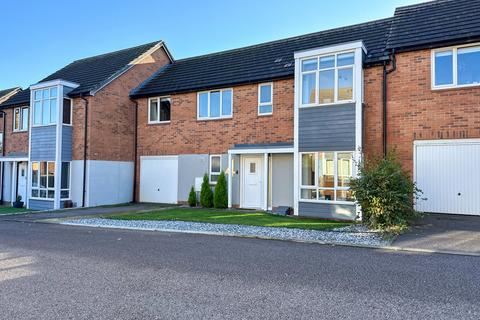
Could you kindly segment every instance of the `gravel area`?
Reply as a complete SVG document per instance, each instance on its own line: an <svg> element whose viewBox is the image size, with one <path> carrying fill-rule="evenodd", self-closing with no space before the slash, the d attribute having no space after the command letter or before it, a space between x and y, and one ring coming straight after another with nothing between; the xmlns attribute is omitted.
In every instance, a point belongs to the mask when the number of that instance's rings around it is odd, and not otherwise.
<svg viewBox="0 0 480 320"><path fill-rule="evenodd" d="M243 236L285 240L307 241L337 244L345 244L375 246L385 246L391 244L376 233L368 231L364 226L358 225L353 225L334 229L330 231L305 230L301 229L265 227L238 225L189 222L177 221L157 221L135 220L118 220L95 218L75 219L61 221L61 224L94 227L157 231L212 234L232 236Z"/></svg>

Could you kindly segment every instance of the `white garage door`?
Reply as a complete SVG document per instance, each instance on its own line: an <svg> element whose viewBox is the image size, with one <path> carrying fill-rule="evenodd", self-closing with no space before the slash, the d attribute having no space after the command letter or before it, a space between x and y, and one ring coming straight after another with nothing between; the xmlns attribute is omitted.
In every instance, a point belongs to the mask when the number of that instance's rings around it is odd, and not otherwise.
<svg viewBox="0 0 480 320"><path fill-rule="evenodd" d="M427 200L421 200L417 202L417 209L424 212L459 214L480 215L480 140L454 140L442 141L437 140L435 141L415 141L415 179L419 187L423 192L422 198L427 198Z"/></svg>
<svg viewBox="0 0 480 320"><path fill-rule="evenodd" d="M156 156L154 157L141 157L140 172L140 202L165 203L177 203L178 195L178 156Z"/></svg>

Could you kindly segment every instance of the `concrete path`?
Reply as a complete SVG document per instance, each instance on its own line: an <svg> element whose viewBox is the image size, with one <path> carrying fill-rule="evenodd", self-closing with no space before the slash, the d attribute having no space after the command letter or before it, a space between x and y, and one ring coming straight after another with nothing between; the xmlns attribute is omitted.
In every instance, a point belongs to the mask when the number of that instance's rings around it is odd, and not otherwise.
<svg viewBox="0 0 480 320"><path fill-rule="evenodd" d="M27 222L0 221L0 307L2 319L275 319L480 319L480 258L476 257L411 253L277 241L197 235L91 228Z"/></svg>
<svg viewBox="0 0 480 320"><path fill-rule="evenodd" d="M51 219L55 219L72 218L86 216L93 216L109 214L122 213L146 210L154 210L158 208L163 208L174 205L160 204L138 203L130 204L112 206L104 206L88 208L78 208L55 211L35 212L24 214L8 215L0 216L0 220L27 221L33 221Z"/></svg>
<svg viewBox="0 0 480 320"><path fill-rule="evenodd" d="M480 254L480 216L453 215L437 214L429 214L417 221L410 231L397 238L392 245L407 248L424 249L438 251L449 251L461 253L471 253Z"/></svg>

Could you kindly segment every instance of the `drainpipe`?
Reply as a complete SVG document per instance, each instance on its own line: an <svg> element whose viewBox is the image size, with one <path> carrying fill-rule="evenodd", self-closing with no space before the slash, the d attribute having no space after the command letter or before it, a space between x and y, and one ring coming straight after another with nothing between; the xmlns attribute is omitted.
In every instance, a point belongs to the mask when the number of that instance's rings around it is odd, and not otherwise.
<svg viewBox="0 0 480 320"><path fill-rule="evenodd" d="M88 110L89 102L83 95L79 97L85 102L85 107L84 128L84 137L83 164L83 176L82 197L82 207L85 207L86 191L86 180L87 158L87 141L88 135L87 137L88 119Z"/></svg>
<svg viewBox="0 0 480 320"><path fill-rule="evenodd" d="M390 57L390 61L392 61L392 67L391 69L387 69L387 61L384 61L383 68L383 156L386 157L387 155L387 99L387 92L388 94L387 85L388 84L387 77L388 75L396 70L396 61L395 50L393 49Z"/></svg>
<svg viewBox="0 0 480 320"><path fill-rule="evenodd" d="M3 126L2 145L2 157L6 156L5 155L5 147L6 127L6 119L7 113L2 110L1 109L0 113L2 116L3 122ZM2 161L1 166L1 176L0 195L0 204L3 204L4 179L4 161Z"/></svg>
<svg viewBox="0 0 480 320"><path fill-rule="evenodd" d="M137 186L136 181L137 183L137 156L138 140L137 142L138 131L137 126L138 128L138 102L135 100L131 99L134 103L135 110L134 119L134 166L133 187L133 193L132 202L134 203L136 200Z"/></svg>

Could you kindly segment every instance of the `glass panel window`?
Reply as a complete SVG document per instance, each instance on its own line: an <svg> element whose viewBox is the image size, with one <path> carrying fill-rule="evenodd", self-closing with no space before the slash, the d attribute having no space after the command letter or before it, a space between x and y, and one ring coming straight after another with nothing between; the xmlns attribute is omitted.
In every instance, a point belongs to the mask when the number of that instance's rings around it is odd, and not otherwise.
<svg viewBox="0 0 480 320"><path fill-rule="evenodd" d="M312 71L317 70L318 62L317 58L313 59L311 59L302 61L302 72L308 71Z"/></svg>
<svg viewBox="0 0 480 320"><path fill-rule="evenodd" d="M55 124L57 120L57 96L58 92L56 86L51 88L41 89L34 91L34 103L33 101L34 109L34 125L46 125Z"/></svg>
<svg viewBox="0 0 480 320"><path fill-rule="evenodd" d="M345 66L353 65L354 63L354 53L346 53L344 54L339 54L337 57L337 65L338 67Z"/></svg>
<svg viewBox="0 0 480 320"><path fill-rule="evenodd" d="M339 69L338 72L338 100L352 100L353 98L353 68L347 68L345 69Z"/></svg>
<svg viewBox="0 0 480 320"><path fill-rule="evenodd" d="M221 156L219 155L211 155L210 158L210 183L215 184L216 184L217 181L221 171Z"/></svg>
<svg viewBox="0 0 480 320"><path fill-rule="evenodd" d="M161 98L160 101L160 122L170 121L171 117L171 100L168 98Z"/></svg>
<svg viewBox="0 0 480 320"><path fill-rule="evenodd" d="M231 116L232 114L232 90L230 89L226 90L223 90L222 93L222 116Z"/></svg>
<svg viewBox="0 0 480 320"><path fill-rule="evenodd" d="M203 120L204 119L215 119L231 117L233 108L232 101L233 94L232 89L226 89L222 90L218 90L207 92L203 92L198 94L198 118Z"/></svg>
<svg viewBox="0 0 480 320"><path fill-rule="evenodd" d="M301 185L304 186L314 186L315 184L315 154L313 153L310 153L306 154L302 154L302 159L301 157L302 165L302 172Z"/></svg>
<svg viewBox="0 0 480 320"><path fill-rule="evenodd" d="M320 73L319 96L319 102L320 104L329 103L333 103L334 101L335 74L335 70L328 70L326 71L321 71Z"/></svg>
<svg viewBox="0 0 480 320"><path fill-rule="evenodd" d="M259 86L259 114L271 114L272 112L272 99L273 97L272 84L263 84Z"/></svg>
<svg viewBox="0 0 480 320"><path fill-rule="evenodd" d="M459 48L457 52L458 56L457 57L457 71L458 83L459 85L480 84L480 47L472 47L468 48Z"/></svg>
<svg viewBox="0 0 480 320"><path fill-rule="evenodd" d="M20 108L16 108L14 111L14 131L19 131L20 129L20 121L21 117Z"/></svg>
<svg viewBox="0 0 480 320"><path fill-rule="evenodd" d="M149 122L156 122L159 120L158 103L158 99L156 98L152 99L149 99Z"/></svg>
<svg viewBox="0 0 480 320"><path fill-rule="evenodd" d="M63 124L71 124L72 108L71 104L72 104L70 99L63 99Z"/></svg>
<svg viewBox="0 0 480 320"><path fill-rule="evenodd" d="M220 92L218 91L214 91L216 92L211 92L210 97L210 117L215 118L221 117L220 116L220 110L221 106L220 99Z"/></svg>
<svg viewBox="0 0 480 320"><path fill-rule="evenodd" d="M54 198L55 174L55 162L49 162L43 161L41 162L32 162L32 172L31 193L32 197L37 198L52 199Z"/></svg>
<svg viewBox="0 0 480 320"><path fill-rule="evenodd" d="M446 85L453 84L453 54L451 50L447 51L435 53L435 85L439 86L442 85Z"/></svg>
<svg viewBox="0 0 480 320"><path fill-rule="evenodd" d="M316 89L316 73L307 73L309 74L304 74L302 77L302 104L311 104L315 103Z"/></svg>
<svg viewBox="0 0 480 320"><path fill-rule="evenodd" d="M354 72L355 56L354 52L346 52L348 53L331 54L327 56L320 56L318 59L318 69L312 67L317 66L316 59L311 59L302 61L301 87L302 105L317 104L330 104L345 101L349 101L353 100L353 89L354 83L353 78Z"/></svg>
<svg viewBox="0 0 480 320"><path fill-rule="evenodd" d="M61 199L68 199L70 194L70 162L62 162L61 179Z"/></svg>
<svg viewBox="0 0 480 320"><path fill-rule="evenodd" d="M24 107L23 109L22 107L21 117L21 121L22 125L21 126L22 130L28 130L29 122L29 109L28 107Z"/></svg>
<svg viewBox="0 0 480 320"><path fill-rule="evenodd" d="M320 69L334 68L335 66L335 56L333 55L329 56L321 57L320 60Z"/></svg>
<svg viewBox="0 0 480 320"><path fill-rule="evenodd" d="M318 152L316 153L301 153L301 175L300 196L302 200L335 201L342 201L353 202L354 200L350 187L350 182L353 176L353 152Z"/></svg>

